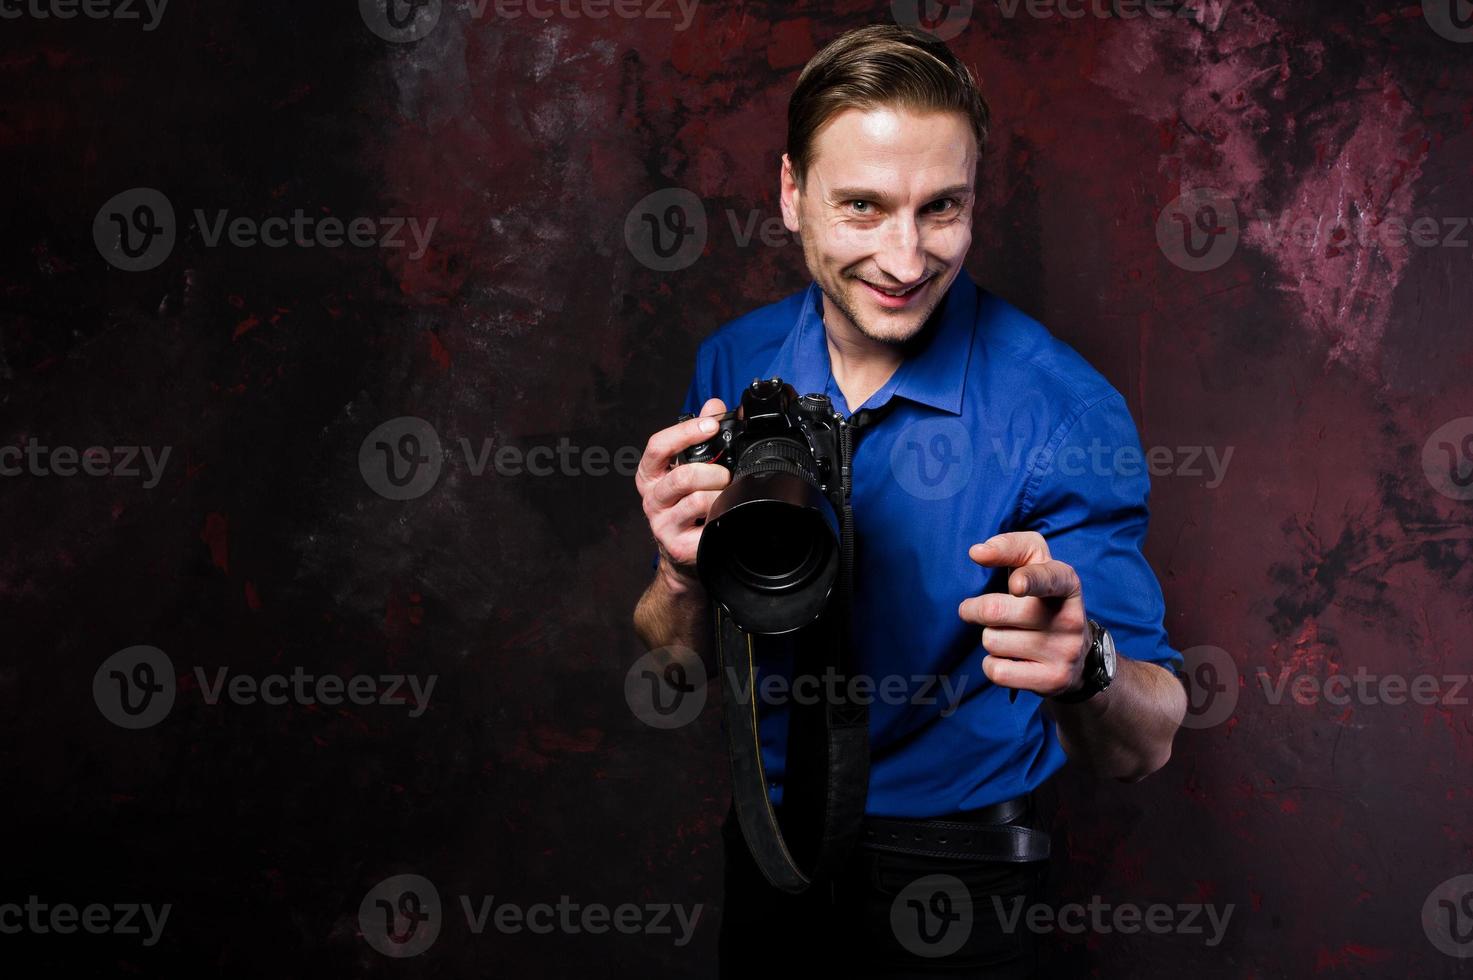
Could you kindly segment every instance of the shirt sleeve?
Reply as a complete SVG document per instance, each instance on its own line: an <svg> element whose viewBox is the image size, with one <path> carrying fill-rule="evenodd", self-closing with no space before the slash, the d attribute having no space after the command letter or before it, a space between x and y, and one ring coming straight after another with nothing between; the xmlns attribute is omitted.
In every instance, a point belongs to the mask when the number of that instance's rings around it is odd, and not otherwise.
<svg viewBox="0 0 1473 980"><path fill-rule="evenodd" d="M1160 585L1142 551L1148 525L1149 472L1135 426L1123 398L1116 391L1083 410L1070 422L1065 422L1036 459L1024 493L1022 529L1035 530L1044 536L1053 557L1072 566L1080 576L1087 614L1111 632L1119 652L1129 658L1155 663L1175 672L1182 668L1182 655L1171 646L1163 626L1164 600Z"/></svg>

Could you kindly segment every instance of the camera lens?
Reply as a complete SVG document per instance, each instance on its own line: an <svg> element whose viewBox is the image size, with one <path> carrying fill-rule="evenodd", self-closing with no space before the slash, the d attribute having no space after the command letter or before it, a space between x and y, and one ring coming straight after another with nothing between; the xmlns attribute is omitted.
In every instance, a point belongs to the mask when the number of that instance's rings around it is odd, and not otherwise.
<svg viewBox="0 0 1473 980"><path fill-rule="evenodd" d="M729 555L734 576L750 588L771 591L801 587L814 577L827 551L821 525L816 528L809 512L787 505L753 508L763 513L748 515Z"/></svg>
<svg viewBox="0 0 1473 980"><path fill-rule="evenodd" d="M736 476L711 507L698 550L698 567L710 593L743 631L776 634L794 631L818 619L831 593L838 574L840 534L836 513L818 486L780 461L778 466Z"/></svg>

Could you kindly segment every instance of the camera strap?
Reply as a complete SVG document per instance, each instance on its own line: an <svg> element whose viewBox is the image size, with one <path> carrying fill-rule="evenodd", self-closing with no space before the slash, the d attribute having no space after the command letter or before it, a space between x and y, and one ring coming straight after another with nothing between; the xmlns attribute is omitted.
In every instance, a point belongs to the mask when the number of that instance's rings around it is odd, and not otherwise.
<svg viewBox="0 0 1473 980"><path fill-rule="evenodd" d="M841 565L836 591L817 622L790 635L794 642L793 691L799 678L814 674L824 695L815 699L790 698L782 822L771 802L761 748L756 665L759 647L774 638L744 633L714 603L719 670L725 679L723 697L734 806L743 835L758 867L773 886L791 894L803 893L817 880L831 880L841 870L862 834L870 766L868 702L853 699L849 678L855 666L852 638L854 527L851 499L853 442L864 426L874 423L894 406L894 398L878 409L857 411L841 431Z"/></svg>

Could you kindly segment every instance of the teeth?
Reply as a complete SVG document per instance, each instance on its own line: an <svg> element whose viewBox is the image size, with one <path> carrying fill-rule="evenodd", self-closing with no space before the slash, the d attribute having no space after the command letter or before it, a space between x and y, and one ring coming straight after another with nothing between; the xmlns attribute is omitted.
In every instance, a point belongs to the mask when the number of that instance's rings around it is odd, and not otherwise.
<svg viewBox="0 0 1473 980"><path fill-rule="evenodd" d="M888 290L881 287L874 287L883 293L889 296L898 298L909 294L924 285L924 281L915 286L905 290L897 291Z"/></svg>

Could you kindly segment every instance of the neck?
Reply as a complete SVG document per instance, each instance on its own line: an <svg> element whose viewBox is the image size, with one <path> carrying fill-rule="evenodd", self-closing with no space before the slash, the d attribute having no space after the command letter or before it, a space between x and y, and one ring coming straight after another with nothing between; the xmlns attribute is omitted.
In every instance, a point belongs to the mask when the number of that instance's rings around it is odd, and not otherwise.
<svg viewBox="0 0 1473 980"><path fill-rule="evenodd" d="M873 339L860 332L846 314L831 303L825 294L822 300L826 341L831 367L835 380L851 411L857 410L888 381L905 357L905 348Z"/></svg>

